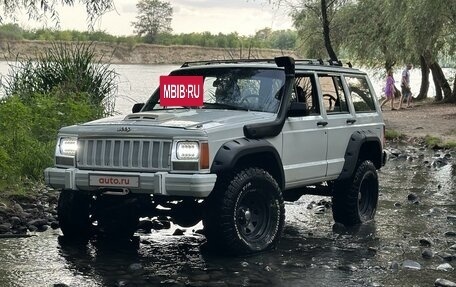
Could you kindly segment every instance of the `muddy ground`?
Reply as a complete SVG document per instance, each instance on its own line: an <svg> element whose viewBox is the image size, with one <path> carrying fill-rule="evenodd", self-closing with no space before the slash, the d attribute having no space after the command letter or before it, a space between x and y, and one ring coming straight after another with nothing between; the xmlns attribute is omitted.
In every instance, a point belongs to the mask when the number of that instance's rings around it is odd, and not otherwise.
<svg viewBox="0 0 456 287"><path fill-rule="evenodd" d="M383 113L386 126L387 129L395 130L409 137L414 141L418 138L428 135L434 136L442 139L446 142L451 141L456 143L456 104L431 104L415 103L412 108L393 111L385 109ZM406 107L405 103L402 107Z"/></svg>

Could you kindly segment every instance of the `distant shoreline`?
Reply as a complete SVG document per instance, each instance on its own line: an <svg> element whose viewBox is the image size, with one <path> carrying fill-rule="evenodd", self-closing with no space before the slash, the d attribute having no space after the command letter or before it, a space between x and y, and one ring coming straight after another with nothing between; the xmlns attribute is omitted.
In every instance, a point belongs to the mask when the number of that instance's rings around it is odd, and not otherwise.
<svg viewBox="0 0 456 287"><path fill-rule="evenodd" d="M97 54L102 57L102 61L114 64L180 64L187 61L212 60L217 60L247 58L255 59L264 58L272 58L276 56L289 55L299 59L299 56L294 51L284 50L265 49L251 48L253 49L216 48L193 46L168 46L148 44L106 43L108 42L91 42ZM52 42L48 41L38 41L22 40L18 41L9 40L0 42L0 60L13 61L28 58L34 59L41 53L52 46ZM65 42L70 44L76 42Z"/></svg>

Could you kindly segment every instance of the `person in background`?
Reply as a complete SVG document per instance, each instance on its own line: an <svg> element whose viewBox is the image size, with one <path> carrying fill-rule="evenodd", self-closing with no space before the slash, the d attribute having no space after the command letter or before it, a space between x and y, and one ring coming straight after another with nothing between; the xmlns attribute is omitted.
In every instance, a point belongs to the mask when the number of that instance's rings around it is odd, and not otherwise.
<svg viewBox="0 0 456 287"><path fill-rule="evenodd" d="M400 109L402 108L402 104L405 98L407 108L410 108L411 106L412 95L410 85L410 71L413 67L412 63L408 63L402 73L401 85L401 89L402 95L400 99L399 108Z"/></svg>
<svg viewBox="0 0 456 287"><path fill-rule="evenodd" d="M394 99L395 89L394 82L393 73L392 69L389 69L387 73L386 84L384 90L386 98L384 100L381 104L381 108L389 101L391 101L391 110L396 110L394 107Z"/></svg>

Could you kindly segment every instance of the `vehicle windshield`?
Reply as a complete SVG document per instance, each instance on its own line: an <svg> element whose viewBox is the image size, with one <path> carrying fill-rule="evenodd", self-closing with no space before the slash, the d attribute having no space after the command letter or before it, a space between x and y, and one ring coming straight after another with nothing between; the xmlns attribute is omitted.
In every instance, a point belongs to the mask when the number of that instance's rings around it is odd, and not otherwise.
<svg viewBox="0 0 456 287"><path fill-rule="evenodd" d="M177 70L169 74L175 76L203 76L204 80L204 93L203 106L196 108L209 109L220 109L249 110L275 113L279 109L281 92L285 81L285 74L283 70L274 69L242 68L224 67L220 68L189 69ZM160 106L159 99L159 89L157 89L146 104L142 111L147 111L160 109L181 108L188 108L186 107L166 107Z"/></svg>

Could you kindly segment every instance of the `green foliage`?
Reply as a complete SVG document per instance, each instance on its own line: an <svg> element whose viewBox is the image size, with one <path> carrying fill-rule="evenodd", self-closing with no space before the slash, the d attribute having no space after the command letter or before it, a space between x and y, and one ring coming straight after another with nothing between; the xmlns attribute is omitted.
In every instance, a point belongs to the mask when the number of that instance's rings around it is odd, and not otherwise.
<svg viewBox="0 0 456 287"><path fill-rule="evenodd" d="M387 129L385 132L385 138L388 140L400 139L404 137L404 135L399 132L395 130L393 130Z"/></svg>
<svg viewBox="0 0 456 287"><path fill-rule="evenodd" d="M35 61L30 59L10 65L10 71L6 78L4 87L6 96L0 100L0 162L0 182L10 183L29 178L34 180L41 179L44 168L52 165L57 132L61 127L91 120L111 114L114 109L114 97L117 87L116 81L117 75L108 65L101 62L101 58L97 58L90 44L55 44Z"/></svg>
<svg viewBox="0 0 456 287"><path fill-rule="evenodd" d="M428 135L426 135L424 139L425 143L427 146L432 148L436 147L440 147L442 144L442 140L439 138L434 136Z"/></svg>
<svg viewBox="0 0 456 287"><path fill-rule="evenodd" d="M185 45L224 48L245 48L249 47L254 48L263 48L293 50L297 47L299 43L298 33L293 30L283 30L273 31L268 28L264 28L252 36L241 36L236 33L222 34L224 33L213 34L209 32L172 34L168 32L162 32L157 34L154 39L154 44L165 45ZM72 30L66 30L62 31L50 29L25 30L16 25L12 28L7 25L0 25L0 39L55 41L82 42L93 41L91 42L126 43L129 47L141 43L149 42L146 36L114 36L102 31L83 32ZM263 31L269 31L269 33L261 35Z"/></svg>
<svg viewBox="0 0 456 287"><path fill-rule="evenodd" d="M136 33L140 36L144 36L146 43L155 43L157 35L163 32L172 32L171 24L173 9L170 3L157 0L140 0L136 5L138 12L137 21L133 23Z"/></svg>
<svg viewBox="0 0 456 287"><path fill-rule="evenodd" d="M97 57L91 44L78 43L74 44L66 44L61 42L52 44L51 48L41 55L35 60L30 59L14 64L10 64L10 70L8 76L5 81L5 93L9 96L16 95L25 103L31 103L35 94L45 94L54 92L64 98L72 95L87 94L92 105L96 107L103 107L99 116L111 115L114 110L114 99L117 88L117 75L114 70L110 69L108 64L104 64L101 57Z"/></svg>
<svg viewBox="0 0 456 287"><path fill-rule="evenodd" d="M0 26L0 39L15 40L19 40L23 39L23 32L25 31L16 24L7 24L5 25Z"/></svg>
<svg viewBox="0 0 456 287"><path fill-rule="evenodd" d="M60 127L95 119L99 116L99 109L90 103L90 97L86 94L76 94L62 97L60 92L52 92L47 94L34 94L26 103L18 96L12 96L4 98L0 101L0 128L2 132L0 136L0 181L13 182L26 178L37 180L42 178L42 173L45 167L52 165L57 132Z"/></svg>
<svg viewBox="0 0 456 287"><path fill-rule="evenodd" d="M23 0L19 1L15 0L4 0L0 2L0 9L4 13L0 13L0 23L5 19L14 19L20 13L25 11L29 18L35 20L39 20L49 15L53 21L55 21L58 25L59 19L59 15L56 8L59 4L63 6L73 6L77 1L86 7L88 24L92 24L99 16L112 9L114 4L112 0L78 0L80 1L72 0Z"/></svg>

